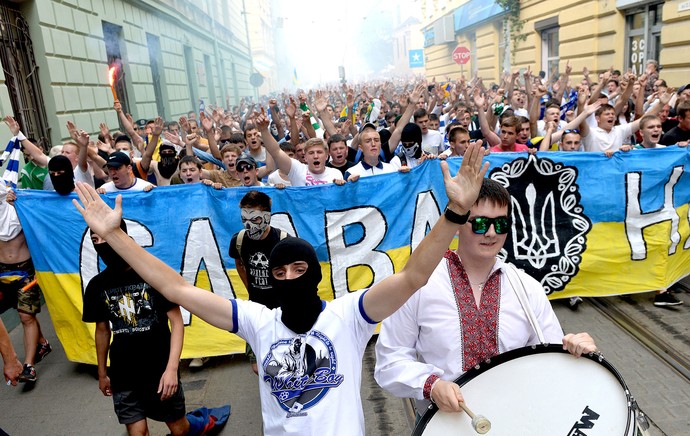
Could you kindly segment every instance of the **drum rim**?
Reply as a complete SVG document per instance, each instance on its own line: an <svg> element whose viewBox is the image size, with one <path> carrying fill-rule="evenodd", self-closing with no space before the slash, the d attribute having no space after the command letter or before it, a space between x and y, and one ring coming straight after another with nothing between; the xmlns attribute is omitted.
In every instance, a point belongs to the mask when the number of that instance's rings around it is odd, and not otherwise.
<svg viewBox="0 0 690 436"><path fill-rule="evenodd" d="M503 363L522 357L547 353L561 353L570 354L559 344L539 344L519 348L505 352L483 361L460 376L454 382L461 387L478 376L491 369ZM600 364L610 371L616 378L623 388L629 405L631 404L631 395L627 385L619 372L609 361L605 359L600 352L582 354L581 358L585 358ZM431 419L439 409L435 403L431 403L429 407L422 416L413 431L412 436L423 436L423 432ZM629 421L624 434L627 434L630 428L630 423Z"/></svg>

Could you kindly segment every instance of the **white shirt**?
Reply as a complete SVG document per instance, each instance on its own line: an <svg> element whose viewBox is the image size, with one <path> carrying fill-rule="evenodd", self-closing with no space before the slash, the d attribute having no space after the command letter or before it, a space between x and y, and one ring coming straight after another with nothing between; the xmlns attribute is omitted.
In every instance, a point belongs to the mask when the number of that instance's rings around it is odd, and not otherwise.
<svg viewBox="0 0 690 436"><path fill-rule="evenodd" d="M298 336L281 322L281 308L271 310L257 303L241 300L231 300L236 318L235 333L247 341L256 354L259 374L258 374L264 435L339 435L348 436L365 434L364 419L360 394L363 353L377 325L362 312L361 299L366 291L358 291L324 304L324 308L311 330ZM318 365L311 375L306 369L314 367L315 359ZM298 337L302 347L296 347Z"/></svg>
<svg viewBox="0 0 690 436"><path fill-rule="evenodd" d="M546 136L546 132L545 128L547 123L543 120L538 120L537 123L537 136L542 136L542 137ZM563 129L567 124L564 120L558 120L558 124L556 132L557 131L559 131Z"/></svg>
<svg viewBox="0 0 690 436"><path fill-rule="evenodd" d="M609 133L595 124L593 127L590 122L590 134L582 138L582 142L585 151L592 152L602 152L608 150L618 151L624 143L629 143L629 138L632 134L632 123L614 126ZM588 122L590 118L594 117L594 115L589 115Z"/></svg>
<svg viewBox="0 0 690 436"><path fill-rule="evenodd" d="M268 183L273 186L277 184L282 184L286 186L292 186L291 183L289 179L287 180L283 179L279 173L279 170L275 170L275 171L268 175Z"/></svg>
<svg viewBox="0 0 690 436"><path fill-rule="evenodd" d="M135 179L134 184L129 187L125 188L119 188L115 186L114 182L111 181L103 184L101 187L105 190L106 193L114 192L135 191L142 191L148 186L155 186L147 181L137 178L133 178Z"/></svg>
<svg viewBox="0 0 690 436"><path fill-rule="evenodd" d="M319 174L311 173L308 168L308 165L302 163L295 159L292 159L290 170L288 174L288 177L292 186L310 186L331 183L336 179L343 179L342 173L337 169L326 167L324 172Z"/></svg>
<svg viewBox="0 0 690 436"><path fill-rule="evenodd" d="M422 135L422 151L432 154L436 156L439 154L439 150L442 145L443 141L443 135L439 131L435 130L428 130L427 133Z"/></svg>
<svg viewBox="0 0 690 436"><path fill-rule="evenodd" d="M426 285L419 290L395 313L383 321L376 348L375 380L386 390L399 397L422 399L425 380L434 373L444 380L453 381L463 374L463 335L458 306L450 277L448 261L444 258L437 267ZM540 342L505 275L504 268L508 267L498 259L491 272L501 268L498 328L498 351L501 353ZM563 332L542 287L535 279L520 271L519 275L525 286L529 303L533 310L547 342L561 343ZM418 401L418 410L423 410L424 404Z"/></svg>
<svg viewBox="0 0 690 436"><path fill-rule="evenodd" d="M377 165L373 167L362 160L355 165L347 170L345 174L346 179L353 175L358 175L361 177L366 177L379 174L391 173L397 171L396 167L391 164L379 161Z"/></svg>

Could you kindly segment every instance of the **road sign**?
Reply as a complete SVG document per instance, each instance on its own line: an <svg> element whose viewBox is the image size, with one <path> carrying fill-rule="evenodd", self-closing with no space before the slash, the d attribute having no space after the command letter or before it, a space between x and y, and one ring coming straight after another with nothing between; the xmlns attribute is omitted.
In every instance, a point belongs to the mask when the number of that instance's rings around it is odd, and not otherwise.
<svg viewBox="0 0 690 436"><path fill-rule="evenodd" d="M469 62L470 58L470 53L469 49L463 46L458 46L453 52L452 57L454 62L460 65L463 65Z"/></svg>
<svg viewBox="0 0 690 436"><path fill-rule="evenodd" d="M417 49L415 50L409 50L409 68L417 68L424 67L424 49Z"/></svg>

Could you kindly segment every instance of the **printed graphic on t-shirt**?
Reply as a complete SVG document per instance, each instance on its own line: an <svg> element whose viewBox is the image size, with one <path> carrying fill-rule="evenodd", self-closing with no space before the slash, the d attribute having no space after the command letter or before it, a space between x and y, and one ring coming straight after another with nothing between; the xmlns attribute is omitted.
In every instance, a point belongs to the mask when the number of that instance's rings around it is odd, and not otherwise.
<svg viewBox="0 0 690 436"><path fill-rule="evenodd" d="M306 175L306 179L305 186L311 186L330 183L328 180L320 180L316 178L313 174L308 171L307 171Z"/></svg>
<svg viewBox="0 0 690 436"><path fill-rule="evenodd" d="M156 313L153 309L151 300L151 296L147 290L150 287L145 283L139 283L110 289L106 297L106 302L112 315L110 319L112 324L112 330L113 334L128 334L149 331L158 321Z"/></svg>
<svg viewBox="0 0 690 436"><path fill-rule="evenodd" d="M337 358L334 347L329 338L319 331L312 330L306 334L292 338L282 339L274 343L261 363L264 370L264 381L269 384L271 391L281 408L288 412L286 417L307 416L306 410L317 404L331 388L339 386L344 381L344 376L337 373Z"/></svg>
<svg viewBox="0 0 690 436"><path fill-rule="evenodd" d="M249 256L248 273L251 279L250 285L252 285L257 289L270 289L271 287L269 280L269 272L268 267L269 263L268 258L265 253L258 251Z"/></svg>

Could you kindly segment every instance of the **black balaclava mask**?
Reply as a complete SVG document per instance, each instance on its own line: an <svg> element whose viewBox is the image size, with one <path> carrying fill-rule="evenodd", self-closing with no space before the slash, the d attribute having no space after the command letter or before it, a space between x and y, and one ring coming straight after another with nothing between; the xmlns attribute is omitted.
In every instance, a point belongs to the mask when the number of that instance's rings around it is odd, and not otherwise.
<svg viewBox="0 0 690 436"><path fill-rule="evenodd" d="M100 244L94 244L94 248L99 257L102 259L108 269L115 270L124 270L129 267L128 263L118 254L112 248L108 243L104 242ZM120 228L127 234L127 227L123 218L120 224Z"/></svg>
<svg viewBox="0 0 690 436"><path fill-rule="evenodd" d="M401 134L401 141L403 144L403 150L407 159L412 158L419 159L422 154L422 150L421 146L422 142L422 132L420 127L414 123L409 123L405 125ZM413 147L406 147L404 143L414 143Z"/></svg>
<svg viewBox="0 0 690 436"><path fill-rule="evenodd" d="M50 174L51 181L56 192L62 195L67 195L73 191L75 187L74 180L74 173L71 161L66 156L58 155L50 159L48 165L49 172L62 171L64 172L60 175L56 175Z"/></svg>
<svg viewBox="0 0 690 436"><path fill-rule="evenodd" d="M169 179L171 178L177 169L178 163L174 147L164 144L160 146L160 161L158 165L158 169L162 177Z"/></svg>
<svg viewBox="0 0 690 436"><path fill-rule="evenodd" d="M296 333L303 334L310 330L316 321L322 309L322 303L318 295L318 285L322 277L321 268L314 249L309 243L301 239L293 237L287 237L279 242L272 250L269 261L269 273L273 290L276 294L282 310L282 321L285 325ZM305 261L308 266L306 272L298 278L287 280L278 280L273 277L272 272L274 268L290 264L297 261Z"/></svg>

